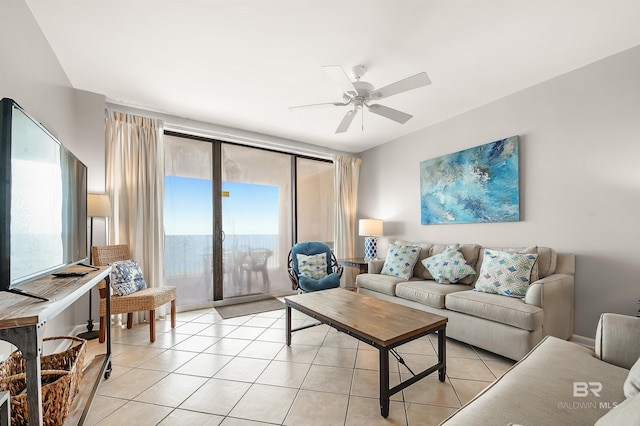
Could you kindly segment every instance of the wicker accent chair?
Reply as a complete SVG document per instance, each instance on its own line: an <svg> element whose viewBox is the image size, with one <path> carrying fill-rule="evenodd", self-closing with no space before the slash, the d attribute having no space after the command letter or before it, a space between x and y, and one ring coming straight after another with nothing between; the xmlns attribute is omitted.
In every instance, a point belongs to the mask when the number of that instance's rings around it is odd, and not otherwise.
<svg viewBox="0 0 640 426"><path fill-rule="evenodd" d="M171 301L171 327L176 328L176 287L149 287L125 296L111 294L111 314L127 314L127 329L131 328L133 324L133 312L144 311L150 311L150 341L155 342L155 310ZM109 245L111 246L92 247L92 254L93 264L97 266L106 266L114 262L132 259L128 245ZM106 311L106 282L102 281L98 286L100 291L100 307L99 342L105 342L105 327L110 321L105 321Z"/></svg>
<svg viewBox="0 0 640 426"><path fill-rule="evenodd" d="M315 291L338 287L340 278L343 272L343 267L339 265L335 256L329 246L322 242L314 241L307 241L295 244L290 251L288 257L288 274L292 285L292 289L301 292ZM298 267L297 254L312 255L316 255L324 252L327 263L327 275L336 273L338 281L334 281L325 283L320 282L316 285L312 287L301 286Z"/></svg>

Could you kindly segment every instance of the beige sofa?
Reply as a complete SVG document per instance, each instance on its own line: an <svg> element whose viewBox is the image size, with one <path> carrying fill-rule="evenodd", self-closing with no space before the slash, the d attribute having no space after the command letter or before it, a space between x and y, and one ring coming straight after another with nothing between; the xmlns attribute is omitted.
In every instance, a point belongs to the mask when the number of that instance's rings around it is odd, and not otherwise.
<svg viewBox="0 0 640 426"><path fill-rule="evenodd" d="M614 314L603 314L598 325L595 353L589 348L548 336L532 351L503 375L441 424L446 426L465 425L505 426L510 424L529 425L636 425L640 425L640 396L637 392L640 380L640 318ZM628 376L633 378L636 395L626 398L632 381Z"/></svg>
<svg viewBox="0 0 640 426"><path fill-rule="evenodd" d="M357 275L356 282L358 292L448 317L447 336L501 355L514 360L519 360L548 335L566 340L572 337L574 321L574 289L575 255L559 253L550 248L537 247L538 258L537 265L539 279L531 283L524 299L479 292L472 290L478 275L471 275L457 284L437 284L421 261L446 249L450 245L396 241L400 244L421 246L420 253L413 270L413 276L408 280L380 274L385 259L370 261L368 273ZM482 263L483 247L476 244L459 245L465 258L478 272ZM516 248L493 248L497 250L516 250Z"/></svg>

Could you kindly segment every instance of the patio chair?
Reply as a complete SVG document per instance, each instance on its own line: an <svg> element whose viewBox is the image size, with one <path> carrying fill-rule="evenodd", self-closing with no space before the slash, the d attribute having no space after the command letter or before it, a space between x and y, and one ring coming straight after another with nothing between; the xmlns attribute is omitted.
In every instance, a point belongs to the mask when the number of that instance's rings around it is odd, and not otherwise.
<svg viewBox="0 0 640 426"><path fill-rule="evenodd" d="M155 310L171 301L171 327L176 328L176 287L148 287L122 297L112 292L110 299L111 307L111 315L127 313L127 329L133 328L133 312L144 311L149 311L150 333L150 341L155 342ZM111 246L92 247L92 254L93 264L97 266L106 266L114 262L132 259L128 245L109 245ZM110 319L105 322L106 310L106 297L105 280L98 285L100 292L100 307L99 342L105 342L105 327L110 325Z"/></svg>
<svg viewBox="0 0 640 426"><path fill-rule="evenodd" d="M258 249L253 249L249 250L248 255L245 257L241 266L242 271L246 273L248 287L250 292L252 282L251 275L252 273L256 274L261 273L263 285L264 285L267 292L270 287L270 280L267 265L267 261L272 254L271 250L264 248L260 248Z"/></svg>
<svg viewBox="0 0 640 426"><path fill-rule="evenodd" d="M316 241L307 241L295 244L289 252L288 261L288 272L292 285L292 289L307 292L322 290L339 287L341 278L343 271L343 267L339 265L335 256L328 245L322 242ZM324 253L326 264L326 271L321 271L320 275L315 276L307 276L307 273L300 273L301 266L298 261L299 255L315 257Z"/></svg>

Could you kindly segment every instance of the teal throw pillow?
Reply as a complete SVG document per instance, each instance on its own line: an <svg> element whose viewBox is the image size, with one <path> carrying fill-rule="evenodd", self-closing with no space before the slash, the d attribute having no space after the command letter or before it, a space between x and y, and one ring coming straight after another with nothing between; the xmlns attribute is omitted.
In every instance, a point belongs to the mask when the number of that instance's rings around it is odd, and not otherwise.
<svg viewBox="0 0 640 426"><path fill-rule="evenodd" d="M299 275L299 285L302 290L306 292L311 292L315 291L328 289L332 288L336 288L340 286L340 278L338 273L332 273L317 280L304 275Z"/></svg>
<svg viewBox="0 0 640 426"><path fill-rule="evenodd" d="M327 264L326 253L318 253L320 254L311 255L297 254L298 270L299 275L303 275L317 280L327 276Z"/></svg>
<svg viewBox="0 0 640 426"><path fill-rule="evenodd" d="M445 284L456 283L468 276L477 274L475 270L466 260L458 244L449 247L442 252L427 258L421 262L427 269L437 283Z"/></svg>
<svg viewBox="0 0 640 426"><path fill-rule="evenodd" d="M390 244L383 267L380 273L384 275L392 276L409 280L408 279L412 276L414 266L417 260L420 250L420 246L402 246L404 245Z"/></svg>
<svg viewBox="0 0 640 426"><path fill-rule="evenodd" d="M484 249L483 259L475 289L477 291L502 295L512 297L523 298L526 294L530 281L533 267L537 261L538 255L531 253L505 252L488 249Z"/></svg>

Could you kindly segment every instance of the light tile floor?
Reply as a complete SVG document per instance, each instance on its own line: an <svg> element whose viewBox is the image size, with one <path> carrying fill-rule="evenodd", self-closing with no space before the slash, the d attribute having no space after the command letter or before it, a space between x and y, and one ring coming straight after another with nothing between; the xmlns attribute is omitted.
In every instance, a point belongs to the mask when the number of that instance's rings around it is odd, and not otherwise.
<svg viewBox="0 0 640 426"><path fill-rule="evenodd" d="M102 381L86 423L90 425L211 425L234 426L283 425L309 426L318 425L436 425L473 397L513 365L513 361L450 339L447 344L447 381L439 382L435 373L391 397L389 418L380 417L378 397L378 352L374 348L324 325L295 332L290 348L285 345L285 310L280 310L224 320L212 308L177 314L177 327L172 331L169 320L157 321L157 340L150 344L148 324L137 325L130 330L112 326L113 371L110 379ZM428 336L397 348L413 371L420 371L435 363L437 343L436 336ZM410 375L407 370L391 356L390 381L393 386ZM293 310L293 327L313 323L312 319ZM105 350L96 339L88 344L87 359Z"/></svg>

